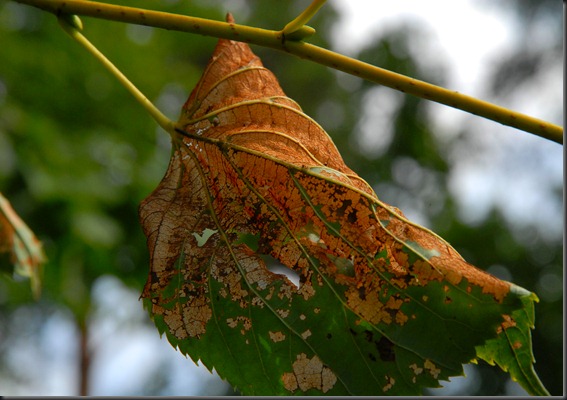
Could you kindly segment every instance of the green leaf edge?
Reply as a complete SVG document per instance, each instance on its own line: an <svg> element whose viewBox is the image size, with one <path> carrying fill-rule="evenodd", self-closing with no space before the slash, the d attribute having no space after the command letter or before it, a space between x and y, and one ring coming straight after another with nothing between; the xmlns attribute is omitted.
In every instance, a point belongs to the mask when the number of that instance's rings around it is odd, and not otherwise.
<svg viewBox="0 0 567 400"><path fill-rule="evenodd" d="M533 396L551 396L539 378L533 367L535 360L532 348L531 331L534 327L535 317L534 302L539 302L537 295L518 286L512 284L511 292L517 293L522 301L523 307L513 312L511 316L516 324L501 331L496 338L486 341L484 345L476 346L476 354L478 358L487 362L491 365L498 365L504 372L508 372L513 380L519 383L523 389Z"/></svg>

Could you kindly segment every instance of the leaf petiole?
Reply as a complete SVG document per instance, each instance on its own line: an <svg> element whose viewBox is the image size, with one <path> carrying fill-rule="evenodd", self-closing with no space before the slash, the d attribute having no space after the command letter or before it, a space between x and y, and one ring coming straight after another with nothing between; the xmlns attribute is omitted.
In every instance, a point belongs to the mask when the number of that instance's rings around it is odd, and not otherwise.
<svg viewBox="0 0 567 400"><path fill-rule="evenodd" d="M175 131L175 123L162 113L135 85L103 54L79 31L82 30L82 22L77 15L65 14L59 14L58 21L63 30L97 59L133 96L149 113L154 120L167 132L172 136Z"/></svg>

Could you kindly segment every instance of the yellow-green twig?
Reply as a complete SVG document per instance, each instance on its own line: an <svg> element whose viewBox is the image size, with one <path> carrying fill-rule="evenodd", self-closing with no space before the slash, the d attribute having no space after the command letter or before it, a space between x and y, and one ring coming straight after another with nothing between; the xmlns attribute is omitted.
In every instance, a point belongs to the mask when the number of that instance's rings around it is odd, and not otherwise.
<svg viewBox="0 0 567 400"><path fill-rule="evenodd" d="M299 30L304 27L307 22L314 16L321 7L325 4L326 0L314 0L300 15L290 22L282 29L282 33L288 35L293 33Z"/></svg>
<svg viewBox="0 0 567 400"><path fill-rule="evenodd" d="M307 43L299 42L286 42L286 46L292 54L318 63L400 91L430 100L480 116L539 136L563 144L563 128L545 121L466 95L453 91L365 63Z"/></svg>
<svg viewBox="0 0 567 400"><path fill-rule="evenodd" d="M60 14L58 20L63 29L76 41L80 44L98 60L102 63L104 67L114 75L118 80L150 114L155 121L165 130L172 135L175 131L175 123L168 118L150 101L147 98L135 85L131 83L125 75L109 60L83 35L81 34L82 24L80 20L76 15Z"/></svg>
<svg viewBox="0 0 567 400"><path fill-rule="evenodd" d="M485 101L383 69L301 41L311 31L301 32L297 37L284 35L284 31L268 30L230 23L143 9L82 0L14 0L58 14L75 14L166 29L195 33L251 43L283 51L371 81L407 93L456 108L536 135L563 144L563 128L545 121L528 116ZM299 32L304 26L300 24L309 19L324 2L320 0L315 0L307 10L284 28L292 32Z"/></svg>

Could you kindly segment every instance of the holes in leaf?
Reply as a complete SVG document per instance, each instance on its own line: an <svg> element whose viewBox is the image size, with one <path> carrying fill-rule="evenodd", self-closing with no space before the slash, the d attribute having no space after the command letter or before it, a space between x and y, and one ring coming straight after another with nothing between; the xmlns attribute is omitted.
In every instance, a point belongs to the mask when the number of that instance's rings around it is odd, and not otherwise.
<svg viewBox="0 0 567 400"><path fill-rule="evenodd" d="M300 278L299 274L281 263L280 261L269 255L261 255L264 261L268 270L273 273L286 276L291 283L299 290L300 284Z"/></svg>

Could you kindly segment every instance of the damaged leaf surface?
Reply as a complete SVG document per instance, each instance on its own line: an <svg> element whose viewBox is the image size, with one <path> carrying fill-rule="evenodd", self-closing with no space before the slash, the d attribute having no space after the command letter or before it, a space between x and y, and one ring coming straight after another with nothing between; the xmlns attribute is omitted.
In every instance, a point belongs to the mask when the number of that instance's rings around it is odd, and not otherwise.
<svg viewBox="0 0 567 400"><path fill-rule="evenodd" d="M151 265L143 296L160 332L179 350L217 372L245 395L416 395L425 387L437 387L439 381L462 373L462 365L476 358L475 348L502 335L502 324L531 301L531 294L467 264L457 252L435 234L407 220L399 210L380 201L370 186L346 166L326 132L285 95L275 78L245 44L221 39L205 72L183 108L179 123L182 128L172 137L173 151L167 173L155 191L140 204L140 219L148 241ZM286 276L269 271L276 263L299 275L298 287Z"/></svg>

